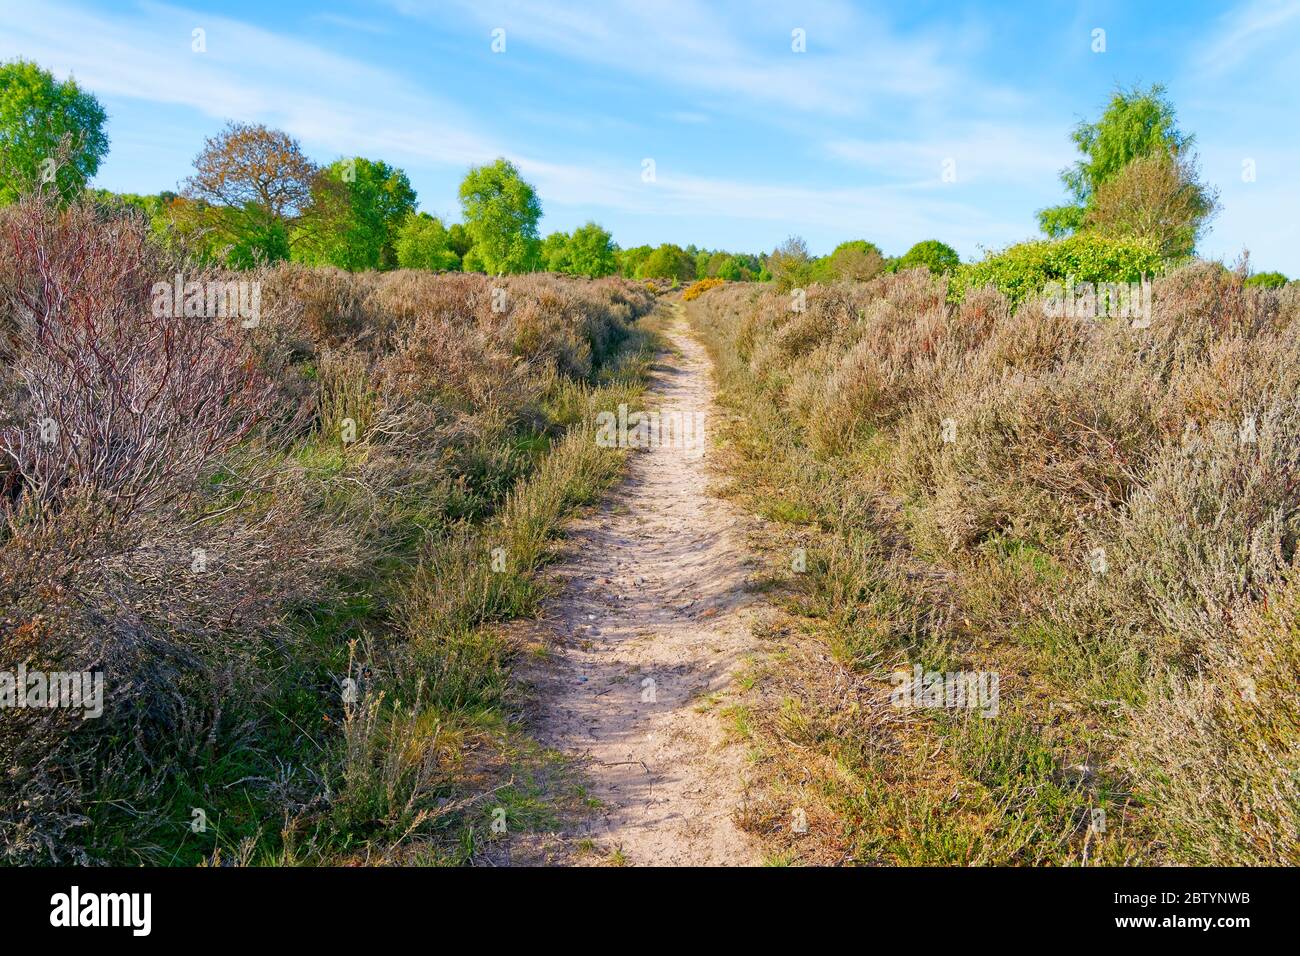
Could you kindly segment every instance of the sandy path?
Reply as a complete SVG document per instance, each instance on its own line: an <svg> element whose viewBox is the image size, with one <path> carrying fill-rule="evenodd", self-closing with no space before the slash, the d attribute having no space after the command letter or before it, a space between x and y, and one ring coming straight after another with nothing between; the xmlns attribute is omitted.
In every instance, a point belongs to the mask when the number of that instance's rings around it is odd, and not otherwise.
<svg viewBox="0 0 1300 956"><path fill-rule="evenodd" d="M745 581L749 570L740 511L707 493L709 458L707 451L660 446L633 454L626 480L608 496L598 513L574 525L566 558L555 570L564 586L537 626L550 629L551 657L531 676L540 710L536 732L541 743L575 756L601 809L562 837L566 844L584 836L635 865L733 865L757 863L756 845L732 820L744 799L744 748L727 741L722 722L733 679L752 643ZM689 335L680 308L667 336L680 354L661 356L644 408L705 412L706 429L712 413L711 365L703 348Z"/></svg>

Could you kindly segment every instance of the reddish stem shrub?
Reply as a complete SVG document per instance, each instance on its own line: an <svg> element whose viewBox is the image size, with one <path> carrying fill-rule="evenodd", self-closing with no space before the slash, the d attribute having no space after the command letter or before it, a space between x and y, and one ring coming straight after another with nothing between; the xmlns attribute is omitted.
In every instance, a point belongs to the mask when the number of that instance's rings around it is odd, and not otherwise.
<svg viewBox="0 0 1300 956"><path fill-rule="evenodd" d="M76 206L62 212L30 200L8 210L3 223L5 270L15 278L6 290L10 356L7 371L17 408L0 432L0 453L11 463L0 489L10 515L18 508L48 518L70 495L95 500L117 519L181 493L211 466L215 456L242 440L265 411L272 392L258 370L247 338L235 320L154 314L151 288L158 282L217 280L216 274L183 274L150 243L142 222L133 218L99 220L91 208Z"/></svg>

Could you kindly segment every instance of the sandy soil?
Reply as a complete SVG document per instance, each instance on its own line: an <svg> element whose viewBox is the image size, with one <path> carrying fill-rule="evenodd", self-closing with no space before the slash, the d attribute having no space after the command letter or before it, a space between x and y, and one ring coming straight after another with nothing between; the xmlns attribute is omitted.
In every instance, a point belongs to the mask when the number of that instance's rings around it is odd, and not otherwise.
<svg viewBox="0 0 1300 956"><path fill-rule="evenodd" d="M661 446L633 453L627 477L595 514L573 525L565 558L555 571L563 586L534 626L544 629L553 653L528 675L539 710L534 731L540 742L572 756L601 808L556 836L570 848L583 838L635 865L744 865L758 862L756 843L734 823L745 798L743 746L726 740L723 712L733 695L733 679L753 645L751 599L745 581L754 564L744 546L746 516L708 493L710 457L706 450ZM703 348L691 337L679 312L667 335L678 353L661 355L644 408L705 412L706 431L712 416L711 365Z"/></svg>

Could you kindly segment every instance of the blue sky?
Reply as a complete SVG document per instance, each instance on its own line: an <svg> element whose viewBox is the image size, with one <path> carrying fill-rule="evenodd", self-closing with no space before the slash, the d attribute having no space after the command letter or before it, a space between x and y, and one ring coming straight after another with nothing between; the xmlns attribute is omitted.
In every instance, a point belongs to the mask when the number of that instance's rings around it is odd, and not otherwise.
<svg viewBox="0 0 1300 956"><path fill-rule="evenodd" d="M1204 178L1220 189L1223 209L1200 250L1230 261L1249 248L1254 269L1300 272L1300 0L1248 0L1241 2L990 3L690 0L522 3L487 0L159 3L0 0L0 60L22 56L92 89L108 110L111 151L95 183L119 191L151 192L178 187L206 137L231 118L286 128L322 163L349 154L384 159L406 169L426 211L457 218L456 188L467 167L504 154L518 164L543 198L545 232L597 219L625 246L666 241L757 252L799 233L818 254L849 238L869 238L896 255L921 238L943 238L967 258L1036 234L1034 210L1063 199L1057 172L1075 158L1068 131L1082 117L1096 117L1115 84L1165 83L1185 131L1195 132ZM194 29L205 30L206 53L191 50ZM806 53L791 49L795 29L805 31ZM493 30L504 30L505 52L492 52ZM1105 52L1092 51L1097 29L1105 30ZM642 179L645 159L654 160L655 181ZM1246 160L1254 161L1255 181L1242 181Z"/></svg>

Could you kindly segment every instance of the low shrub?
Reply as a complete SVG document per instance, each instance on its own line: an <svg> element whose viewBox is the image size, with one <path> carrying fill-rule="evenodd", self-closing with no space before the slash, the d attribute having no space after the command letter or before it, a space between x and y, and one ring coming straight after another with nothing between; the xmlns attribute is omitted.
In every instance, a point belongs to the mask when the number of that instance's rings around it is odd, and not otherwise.
<svg viewBox="0 0 1300 956"><path fill-rule="evenodd" d="M699 280L693 283L684 290L682 297L684 301L691 301L713 288L717 288L726 284L726 280L714 277Z"/></svg>
<svg viewBox="0 0 1300 956"><path fill-rule="evenodd" d="M1129 283L1156 276L1165 272L1166 263L1153 242L1107 238L1091 233L1080 233L1065 239L1031 241L1012 246L999 252L991 252L982 261L962 266L954 271L951 296L958 301L969 289L992 285L1005 295L1013 306L1039 293L1051 282Z"/></svg>

